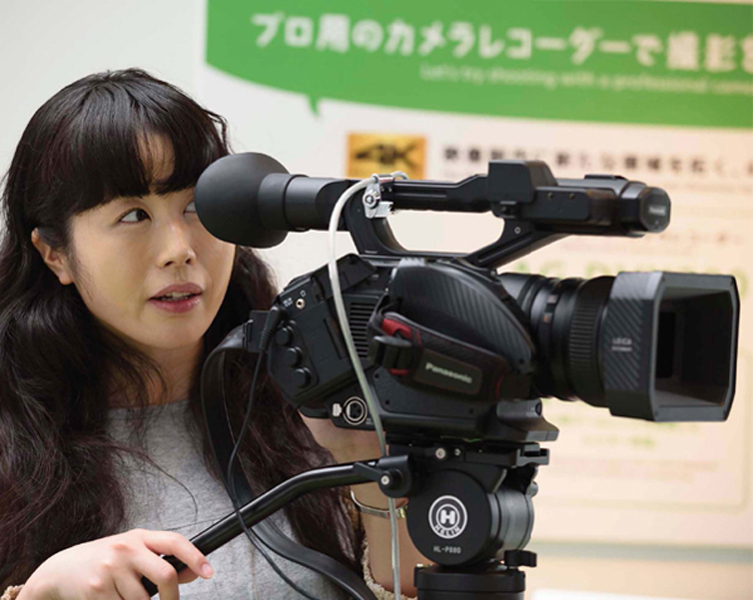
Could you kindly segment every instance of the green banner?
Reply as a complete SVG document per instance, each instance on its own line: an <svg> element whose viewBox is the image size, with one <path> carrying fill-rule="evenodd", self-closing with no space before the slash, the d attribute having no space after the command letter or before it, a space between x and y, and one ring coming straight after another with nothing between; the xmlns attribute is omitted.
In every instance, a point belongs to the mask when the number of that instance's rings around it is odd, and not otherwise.
<svg viewBox="0 0 753 600"><path fill-rule="evenodd" d="M740 128L753 129L753 5L629 0L518 0L414 1L330 0L326 2L221 0L208 0L207 62L220 70L249 81L307 95L315 112L318 100L327 98L394 107L471 114L564 120Z"/></svg>

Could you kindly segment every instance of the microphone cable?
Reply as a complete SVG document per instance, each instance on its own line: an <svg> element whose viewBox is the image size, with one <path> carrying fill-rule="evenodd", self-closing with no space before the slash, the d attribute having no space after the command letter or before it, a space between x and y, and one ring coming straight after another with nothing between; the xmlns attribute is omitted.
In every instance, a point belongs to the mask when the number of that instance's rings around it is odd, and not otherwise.
<svg viewBox="0 0 753 600"><path fill-rule="evenodd" d="M334 207L330 218L328 232L328 272L333 294L338 320L347 349L371 416L378 439L381 455L387 456L385 435L380 416L377 410L376 396L367 379L354 344L353 338L344 304L337 266L336 243L336 234L342 212L347 202L358 192L366 188L372 183L380 184L379 176L375 174L369 178L359 181L347 189L342 193ZM393 573L394 598L401 598L398 529L395 499L388 496L388 502L391 531L391 553ZM398 177L407 179L407 174L400 172L394 172L389 175L394 178Z"/></svg>

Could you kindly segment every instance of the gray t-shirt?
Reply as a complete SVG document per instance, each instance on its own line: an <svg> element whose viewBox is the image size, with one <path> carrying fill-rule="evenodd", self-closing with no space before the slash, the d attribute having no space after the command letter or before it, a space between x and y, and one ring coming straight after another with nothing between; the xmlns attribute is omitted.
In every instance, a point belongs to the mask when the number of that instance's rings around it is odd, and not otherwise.
<svg viewBox="0 0 753 600"><path fill-rule="evenodd" d="M204 464L199 433L187 417L188 400L148 408L148 419L145 437L146 451L153 461L182 484L177 483L144 461L129 456L124 463L127 499L127 521L121 531L139 528L180 532L189 539L232 512L232 504L222 484L211 477ZM241 534L206 557L216 572L211 580L198 579L179 588L181 600L210 600L290 599L302 597L281 579L245 535ZM341 599L347 596L324 577L296 564L270 553L281 570L301 588L320 600ZM108 432L115 440L131 443L133 430L128 421L128 408L116 408L109 411ZM281 511L271 517L284 533L292 537L291 527Z"/></svg>

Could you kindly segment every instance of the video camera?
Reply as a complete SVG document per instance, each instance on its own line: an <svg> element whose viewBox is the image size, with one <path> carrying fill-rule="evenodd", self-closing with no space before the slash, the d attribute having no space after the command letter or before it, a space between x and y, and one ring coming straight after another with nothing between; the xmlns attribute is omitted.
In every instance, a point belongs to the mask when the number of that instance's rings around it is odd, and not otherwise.
<svg viewBox="0 0 753 600"><path fill-rule="evenodd" d="M535 566L535 555L523 549L532 535L536 469L548 463L548 451L538 443L557 439L558 429L543 418L541 397L553 396L608 408L613 415L657 421L723 421L729 414L735 390L739 299L733 276L659 272L634 272L587 280L496 272L500 266L568 235L640 236L663 231L670 222L670 201L665 191L614 175L588 175L583 179L556 179L541 161L491 161L487 175L475 175L457 183L406 180L393 176L377 176L346 204L337 228L350 233L359 253L339 258L337 268L349 325L361 365L378 398L377 408L390 449L388 458L327 468L299 483L296 494L318 487L377 481L388 497L409 497L408 528L415 546L436 565L415 570L419 599L491 597L523 600L524 578L519 566ZM287 401L308 416L330 418L338 427L373 428L334 307L332 286L325 267L292 280L277 298L272 311L253 311L238 345L247 351L267 354L267 370ZM289 174L276 160L261 154L248 153L224 157L206 168L195 189L196 210L204 226L216 237L236 244L265 248L281 243L290 231L326 230L336 202L357 181ZM387 218L395 209L492 214L505 222L499 240L468 254L406 251L394 237ZM247 524L257 523L268 513L274 489L247 505L242 512ZM222 434L214 434L214 444L222 445Z"/></svg>
<svg viewBox="0 0 753 600"><path fill-rule="evenodd" d="M613 415L660 421L717 421L727 418L734 393L738 298L733 276L668 273L625 273L588 280L496 273L495 268L569 234L637 237L663 231L670 222L670 200L664 191L616 176L588 174L584 180L556 179L541 161L492 161L487 176L474 176L457 183L389 180L365 192L362 202L350 202L339 229L350 231L360 255L345 256L338 265L350 323L363 364L381 400L380 408L387 433L421 434L504 441L553 440L557 430L532 415L528 433L515 433L503 425L508 410L518 416L529 401L544 396L583 400L592 405L608 407ZM334 203L353 180L312 178L288 174L279 163L261 154L241 154L219 160L203 173L196 190L197 211L202 222L216 237L239 244L265 248L280 243L290 230L325 229ZM276 299L287 315L269 350L268 369L288 402L314 416L329 416L340 427L370 427L337 325L325 268L293 280ZM385 216L396 209L491 213L506 220L503 233L497 242L466 255L406 252L393 236ZM257 339L265 316L256 314Z"/></svg>

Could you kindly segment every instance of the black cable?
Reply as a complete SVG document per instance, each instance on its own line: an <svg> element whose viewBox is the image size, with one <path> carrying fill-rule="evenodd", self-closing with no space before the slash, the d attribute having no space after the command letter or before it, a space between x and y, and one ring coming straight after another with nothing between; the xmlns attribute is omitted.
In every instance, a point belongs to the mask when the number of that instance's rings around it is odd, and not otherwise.
<svg viewBox="0 0 753 600"><path fill-rule="evenodd" d="M294 590L310 600L318 600L317 598L309 594L286 576L279 567L259 544L260 540L246 525L241 514L235 488L235 481L232 475L232 468L244 435L249 423L253 405L255 389L263 358L267 355L265 347L258 356L248 400L244 420L238 437L234 445L228 464L226 475L226 479L229 484L229 494L237 517L245 534L279 576Z"/></svg>
<svg viewBox="0 0 753 600"><path fill-rule="evenodd" d="M273 307L261 337L260 351L255 369L244 419L239 436L234 445L223 482L233 505L235 513L244 532L252 544L284 582L297 592L310 600L319 600L303 590L286 576L261 545L266 543L247 527L241 514L236 492L234 479L231 475L233 463L248 425L253 405L255 389L260 369L272 332L282 316L279 308ZM209 363L215 353L222 353L231 349L218 347L213 350L205 361L205 366ZM224 386L224 375L220 379L222 400L227 413L227 407ZM202 411L206 430L209 431L209 424L204 402L202 402ZM215 464L221 465L214 444L210 444ZM201 379L204 380L204 372Z"/></svg>
<svg viewBox="0 0 753 600"><path fill-rule="evenodd" d="M281 532L277 526L270 522L261 522L254 525L249 532L237 510L239 502L250 502L255 496L242 472L231 464L228 473L232 473L233 491L223 472L230 461L230 454L237 455L241 441L236 441L225 396L224 356L229 350L254 352L259 355L241 435L247 430L261 363L277 326L284 316L284 309L274 305L266 314L258 344L247 338L251 333L248 326L251 322L239 326L232 330L219 345L212 350L203 365L201 377L201 405L204 424L210 439L210 450L216 465L220 467L220 477L233 503L237 520L251 542L283 580L300 594L311 600L311 596L293 584L276 567L273 561L256 542L263 544L268 550L281 557L305 567L328 578L351 597L360 600L376 600L375 596L361 578L327 555L303 546ZM207 403L210 393L222 401L221 405L214 404L215 412L220 409L220 413L209 415ZM216 422L223 417L226 423Z"/></svg>

